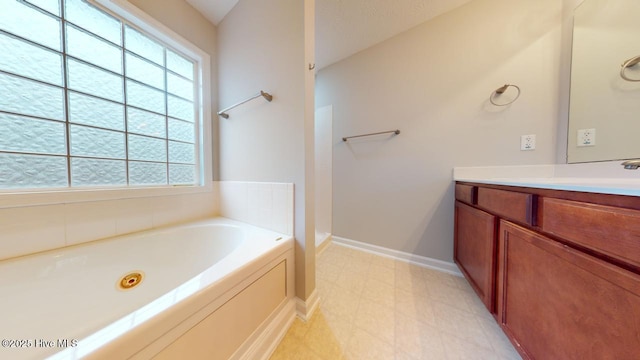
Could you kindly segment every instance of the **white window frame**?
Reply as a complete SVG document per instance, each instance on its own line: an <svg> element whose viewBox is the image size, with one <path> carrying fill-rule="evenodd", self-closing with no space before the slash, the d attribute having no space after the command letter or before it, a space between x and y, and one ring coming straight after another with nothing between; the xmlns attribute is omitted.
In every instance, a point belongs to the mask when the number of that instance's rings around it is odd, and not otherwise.
<svg viewBox="0 0 640 360"><path fill-rule="evenodd" d="M202 193L213 191L212 169L211 102L211 79L210 56L205 52L164 25L125 0L86 0L111 12L131 24L194 60L196 67L197 82L200 87L195 101L196 105L196 143L197 185L173 185L146 187L121 187L117 188L99 187L72 187L57 189L9 189L0 191L0 208L5 208L96 201Z"/></svg>

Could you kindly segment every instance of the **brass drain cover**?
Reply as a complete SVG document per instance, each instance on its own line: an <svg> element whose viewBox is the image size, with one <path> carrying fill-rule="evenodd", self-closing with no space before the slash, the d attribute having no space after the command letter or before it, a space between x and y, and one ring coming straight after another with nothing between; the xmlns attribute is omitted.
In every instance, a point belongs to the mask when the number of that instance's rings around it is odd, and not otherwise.
<svg viewBox="0 0 640 360"><path fill-rule="evenodd" d="M122 277L119 282L118 285L119 288L125 290L131 289L141 283L143 279L143 272L139 271L135 271L127 274Z"/></svg>

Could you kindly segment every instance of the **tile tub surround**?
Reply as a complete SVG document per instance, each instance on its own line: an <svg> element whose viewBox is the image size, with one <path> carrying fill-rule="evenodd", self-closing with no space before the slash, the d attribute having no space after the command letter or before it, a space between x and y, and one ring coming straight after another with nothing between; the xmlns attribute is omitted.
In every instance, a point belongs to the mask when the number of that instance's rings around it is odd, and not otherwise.
<svg viewBox="0 0 640 360"><path fill-rule="evenodd" d="M359 359L375 360L404 359L410 360L433 359L441 360L470 359L504 360L520 358L493 318L463 278L331 243L318 257L317 268L317 285L321 300L320 307L306 324L297 318L272 356L272 360L291 359L318 360Z"/></svg>
<svg viewBox="0 0 640 360"><path fill-rule="evenodd" d="M626 170L620 165L622 161L611 161L598 163L515 166L463 167L457 167L453 169L453 180L458 181L535 188L586 192L635 196L640 196L640 170Z"/></svg>
<svg viewBox="0 0 640 360"><path fill-rule="evenodd" d="M215 201L217 195L213 192L202 192L204 193L110 200L3 208L0 208L0 260L21 256L124 234L187 221L210 217L218 213Z"/></svg>
<svg viewBox="0 0 640 360"><path fill-rule="evenodd" d="M0 260L83 243L95 240L217 215L222 212L223 216L289 235L293 234L293 184L238 182L214 182L213 191L190 194L117 199L111 200L89 201L0 208Z"/></svg>
<svg viewBox="0 0 640 360"><path fill-rule="evenodd" d="M220 195L220 211L222 216L255 225L267 229L289 235L293 235L294 202L294 184L288 183L252 182L236 181L220 181L215 183L219 187Z"/></svg>

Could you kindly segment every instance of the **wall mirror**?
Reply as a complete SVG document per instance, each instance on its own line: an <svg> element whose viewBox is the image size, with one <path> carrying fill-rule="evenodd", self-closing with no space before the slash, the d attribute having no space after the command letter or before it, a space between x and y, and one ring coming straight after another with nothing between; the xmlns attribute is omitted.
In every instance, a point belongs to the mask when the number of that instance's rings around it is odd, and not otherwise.
<svg viewBox="0 0 640 360"><path fill-rule="evenodd" d="M640 0L586 0L575 9L574 18L572 59L567 159L569 163L573 163L640 158Z"/></svg>

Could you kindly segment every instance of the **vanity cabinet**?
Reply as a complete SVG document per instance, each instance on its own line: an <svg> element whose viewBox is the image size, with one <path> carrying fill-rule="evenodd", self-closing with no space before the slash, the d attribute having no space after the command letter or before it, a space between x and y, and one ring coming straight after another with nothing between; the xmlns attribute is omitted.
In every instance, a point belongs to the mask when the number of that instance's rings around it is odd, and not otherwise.
<svg viewBox="0 0 640 360"><path fill-rule="evenodd" d="M500 224L500 235L498 251L499 262L497 296L501 302L498 316L501 326L514 343L518 344L523 357L531 359L639 359L640 350L640 276L553 240L547 237L503 220Z"/></svg>
<svg viewBox="0 0 640 360"><path fill-rule="evenodd" d="M489 310L493 311L495 299L495 269L496 233L497 217L458 201L455 206L455 224L460 224L464 226L455 226L454 259L475 291Z"/></svg>
<svg viewBox="0 0 640 360"><path fill-rule="evenodd" d="M470 283L524 359L640 359L640 233L640 198L616 195L595 194L530 188L503 187L496 185L458 183L474 196L467 198L459 197L456 189L455 246L454 259Z"/></svg>

